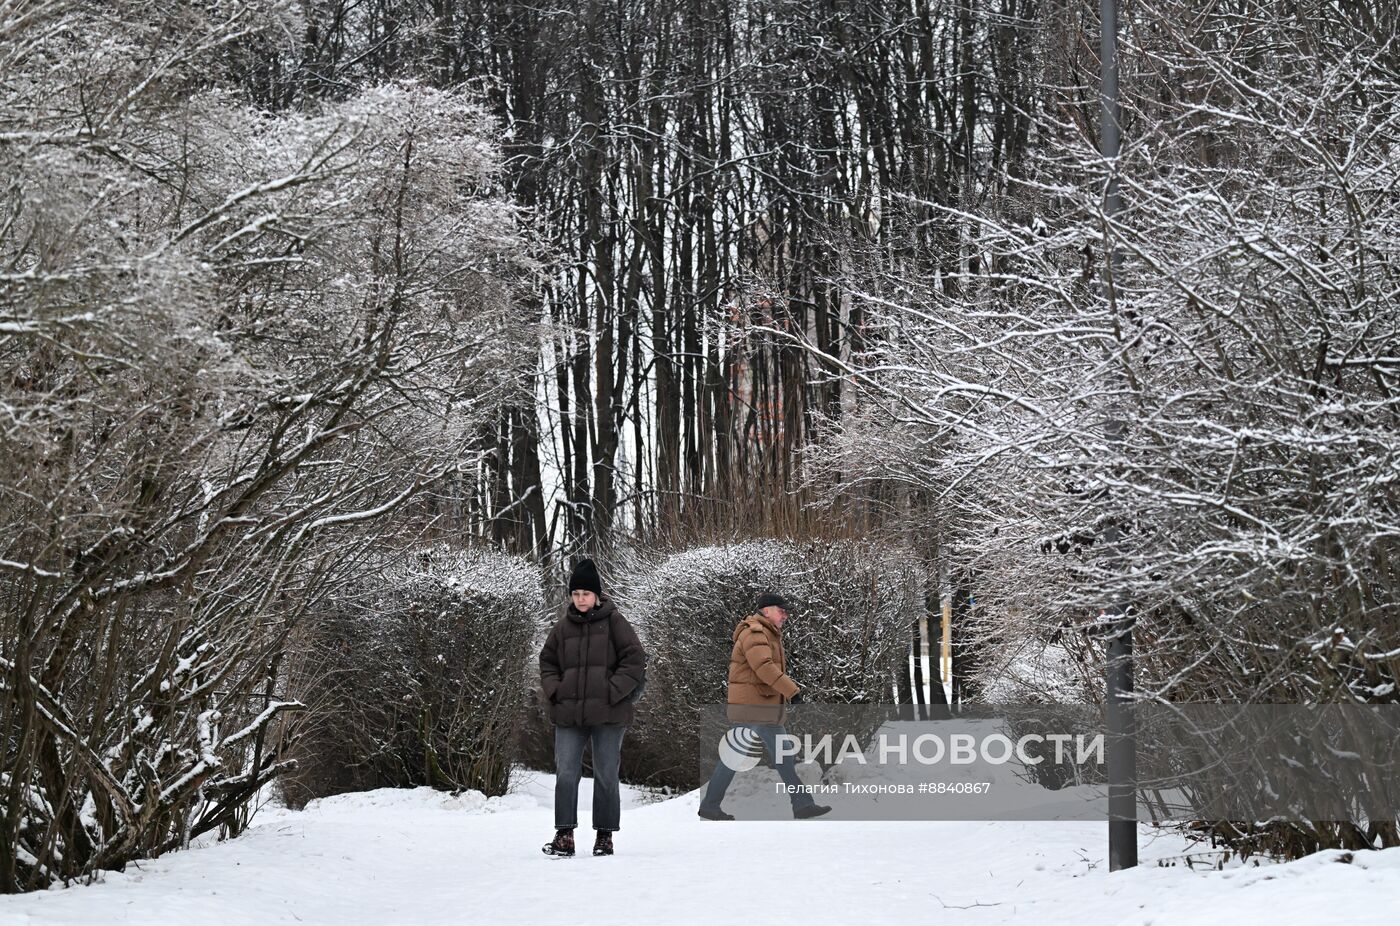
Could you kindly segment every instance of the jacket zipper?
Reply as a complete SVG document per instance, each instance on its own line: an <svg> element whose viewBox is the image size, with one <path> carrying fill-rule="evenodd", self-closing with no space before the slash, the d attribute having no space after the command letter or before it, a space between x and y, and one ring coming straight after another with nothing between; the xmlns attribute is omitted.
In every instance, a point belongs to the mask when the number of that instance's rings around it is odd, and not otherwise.
<svg viewBox="0 0 1400 926"><path fill-rule="evenodd" d="M582 648L579 669L582 674L581 694L579 708L578 723L580 727L584 726L584 717L586 709L587 663L587 657L591 648L591 621L585 621L585 642Z"/></svg>

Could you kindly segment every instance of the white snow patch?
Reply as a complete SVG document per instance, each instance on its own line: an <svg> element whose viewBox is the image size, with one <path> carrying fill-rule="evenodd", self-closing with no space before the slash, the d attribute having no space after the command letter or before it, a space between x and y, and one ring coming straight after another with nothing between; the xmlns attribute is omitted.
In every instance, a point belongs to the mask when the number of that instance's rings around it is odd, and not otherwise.
<svg viewBox="0 0 1400 926"><path fill-rule="evenodd" d="M580 792L580 858L551 860L539 851L552 833L552 775L523 773L504 797L487 799L476 791L453 795L422 789L344 795L314 802L301 812L270 808L237 840L168 855L107 876L102 884L0 898L0 924L59 926L174 923L267 924L610 924L626 921L712 926L746 912L772 924L947 922L961 924L1035 923L1039 926L1250 926L1312 926L1319 923L1389 924L1400 903L1400 848L1370 853L1323 852L1293 863L1205 871L1185 866L1187 860L1214 867L1209 853L1189 849L1182 836L1141 830L1143 868L1109 874L1103 823L867 822L839 819L839 810L824 820L716 823L697 820L698 792L648 804L646 793L628 787L615 858L588 856L590 780Z"/></svg>

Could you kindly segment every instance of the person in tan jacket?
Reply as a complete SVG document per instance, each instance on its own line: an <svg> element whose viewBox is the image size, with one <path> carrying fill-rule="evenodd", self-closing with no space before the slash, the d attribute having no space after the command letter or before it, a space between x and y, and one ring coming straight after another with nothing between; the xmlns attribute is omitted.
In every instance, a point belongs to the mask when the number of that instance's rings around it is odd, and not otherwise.
<svg viewBox="0 0 1400 926"><path fill-rule="evenodd" d="M800 688L787 674L781 631L792 607L781 595L770 593L758 597L755 613L744 618L735 629L728 676L727 717L732 724L728 740L738 731L749 731L740 738L761 743L771 757L777 758L777 737L786 733L782 725L787 716L787 705L800 694ZM721 757L712 774L698 812L701 818L709 820L733 820L733 816L724 812L720 805L736 770L725 762L725 753ZM826 814L832 808L817 805L811 795L803 789L791 755L776 762L779 775L785 784L796 787L790 794L794 817L803 819Z"/></svg>

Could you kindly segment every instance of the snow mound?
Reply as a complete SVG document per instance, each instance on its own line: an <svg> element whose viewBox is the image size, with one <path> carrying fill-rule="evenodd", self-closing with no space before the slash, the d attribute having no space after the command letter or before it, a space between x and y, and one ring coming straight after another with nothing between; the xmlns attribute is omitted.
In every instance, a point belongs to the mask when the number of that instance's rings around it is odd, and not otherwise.
<svg viewBox="0 0 1400 926"><path fill-rule="evenodd" d="M399 814L407 812L440 811L483 813L531 809L538 806L538 800L529 794L511 793L498 797L488 797L480 790L466 790L458 792L444 792L426 786L414 788L386 788L346 793L309 801L302 812L310 815L331 816L358 816L368 813L382 813Z"/></svg>

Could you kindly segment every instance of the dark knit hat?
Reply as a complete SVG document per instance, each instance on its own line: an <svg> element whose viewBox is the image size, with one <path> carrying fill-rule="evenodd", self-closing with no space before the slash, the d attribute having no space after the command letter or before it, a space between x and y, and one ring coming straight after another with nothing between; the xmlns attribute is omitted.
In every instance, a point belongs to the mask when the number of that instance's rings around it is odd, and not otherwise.
<svg viewBox="0 0 1400 926"><path fill-rule="evenodd" d="M601 581L595 564L591 559L585 558L577 563L574 568L568 584L568 589L571 593L575 590L588 590L598 595L602 595Z"/></svg>
<svg viewBox="0 0 1400 926"><path fill-rule="evenodd" d="M792 604L779 594L773 593L766 593L758 597L756 604L757 609L761 609L768 606L777 606L782 608L786 611L793 610Z"/></svg>

